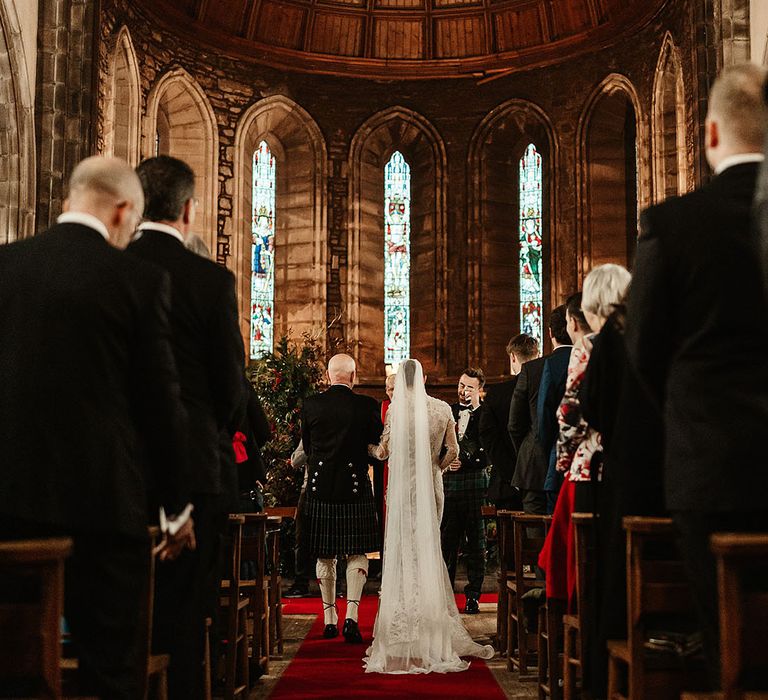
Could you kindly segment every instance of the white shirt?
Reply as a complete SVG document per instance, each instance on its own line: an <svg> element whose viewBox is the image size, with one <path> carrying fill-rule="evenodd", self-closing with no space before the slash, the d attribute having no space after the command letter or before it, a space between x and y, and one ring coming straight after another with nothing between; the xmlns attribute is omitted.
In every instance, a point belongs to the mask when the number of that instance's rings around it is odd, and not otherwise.
<svg viewBox="0 0 768 700"><path fill-rule="evenodd" d="M459 440L463 439L465 433L469 423L471 416L477 408L471 405L466 406L462 405L460 409L457 425L458 436Z"/></svg>
<svg viewBox="0 0 768 700"><path fill-rule="evenodd" d="M87 213L81 212L69 211L58 216L57 223L62 224L70 223L82 225L97 230L108 242L110 238L109 232L105 224L95 216Z"/></svg>
<svg viewBox="0 0 768 700"><path fill-rule="evenodd" d="M145 222L140 224L132 240L135 241L139 239L143 235L143 231L148 229L163 232L176 238L183 243L185 242L183 237L179 230L172 226L166 224L154 222Z"/></svg>
<svg viewBox="0 0 768 700"><path fill-rule="evenodd" d="M760 163L764 161L765 157L763 153L743 153L727 157L722 160L715 170L715 174L719 175L725 170L734 166L749 163Z"/></svg>

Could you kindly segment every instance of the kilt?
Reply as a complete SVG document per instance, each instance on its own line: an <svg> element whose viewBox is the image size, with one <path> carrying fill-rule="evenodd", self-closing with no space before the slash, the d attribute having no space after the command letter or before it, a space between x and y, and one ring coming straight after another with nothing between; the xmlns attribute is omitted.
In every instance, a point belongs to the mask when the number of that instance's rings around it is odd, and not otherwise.
<svg viewBox="0 0 768 700"><path fill-rule="evenodd" d="M314 556L325 559L334 557L380 551L381 543L375 502L370 487L360 500L349 503L333 503L320 501L307 494L303 514L304 519L303 530L307 540L308 551Z"/></svg>
<svg viewBox="0 0 768 700"><path fill-rule="evenodd" d="M489 481L486 469L466 470L462 468L456 472L447 471L443 473L443 483L445 500L460 501L469 508L475 508L479 511L485 503Z"/></svg>

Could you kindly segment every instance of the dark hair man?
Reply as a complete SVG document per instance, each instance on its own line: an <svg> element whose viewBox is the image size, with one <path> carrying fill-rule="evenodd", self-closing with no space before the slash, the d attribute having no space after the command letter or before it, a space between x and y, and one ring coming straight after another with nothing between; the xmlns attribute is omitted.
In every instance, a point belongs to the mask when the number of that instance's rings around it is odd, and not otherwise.
<svg viewBox="0 0 768 700"><path fill-rule="evenodd" d="M481 391L485 382L484 372L478 368L467 368L460 377L458 383L459 402L451 405L456 424L460 454L443 474L445 498L444 512L441 527L441 544L452 585L455 580L458 551L466 536L466 561L468 582L465 588L465 614L475 614L479 612L479 599L485 572L485 534L482 509L488 485L486 453L480 442Z"/></svg>
<svg viewBox="0 0 768 700"><path fill-rule="evenodd" d="M768 423L768 364L764 355L768 339L768 312L752 228L752 204L768 121L768 111L761 98L766 71L751 63L726 68L712 86L704 132L707 159L714 171L713 179L695 192L665 201L642 214L636 266L629 296L626 338L629 359L661 411L665 429L664 481L666 502L677 528L701 623L712 685L719 685L718 615L715 562L708 543L711 532L768 531L768 508L765 497L768 481L761 435Z"/></svg>
<svg viewBox="0 0 768 700"><path fill-rule="evenodd" d="M506 347L511 376L508 380L488 387L480 419L480 438L491 465L491 473L487 497L498 509L521 510L523 505L518 492L512 484L516 460L516 452L507 428L511 400L520 370L523 364L537 357L539 350L536 339L526 334L519 334L510 339Z"/></svg>
<svg viewBox="0 0 768 700"><path fill-rule="evenodd" d="M168 272L171 282L171 341L179 371L182 397L188 413L190 469L188 485L195 509L197 550L183 553L177 561L157 567L155 647L159 653L170 653L169 697L182 699L199 697L203 688L202 665L204 649L205 619L214 603L209 583L216 575L219 533L224 524L225 508L234 501L237 477L232 448L232 422L243 399L244 354L236 307L234 276L227 270L184 247L195 223L195 175L187 164L168 155L144 160L137 169L146 200L144 220L128 250L133 256L152 262Z"/></svg>

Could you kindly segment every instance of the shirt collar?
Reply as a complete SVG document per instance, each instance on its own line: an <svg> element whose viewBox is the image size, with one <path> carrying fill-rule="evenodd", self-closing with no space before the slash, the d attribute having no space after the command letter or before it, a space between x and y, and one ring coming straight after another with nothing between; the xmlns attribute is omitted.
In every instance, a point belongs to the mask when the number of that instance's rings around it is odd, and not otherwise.
<svg viewBox="0 0 768 700"><path fill-rule="evenodd" d="M172 236L179 240L184 245L184 238L180 232L174 227L166 224L148 221L150 222L145 222L139 225L137 232L133 239L134 241L139 239L143 235L143 231L148 230L158 231Z"/></svg>
<svg viewBox="0 0 768 700"><path fill-rule="evenodd" d="M749 163L761 163L765 158L764 153L742 153L727 157L721 161L715 170L715 175L718 175L727 169L739 165Z"/></svg>
<svg viewBox="0 0 768 700"><path fill-rule="evenodd" d="M105 240L109 241L110 237L109 232L105 224L95 216L84 212L69 211L63 213L57 217L57 224L64 224L68 223L73 224L78 224L96 230L103 236Z"/></svg>

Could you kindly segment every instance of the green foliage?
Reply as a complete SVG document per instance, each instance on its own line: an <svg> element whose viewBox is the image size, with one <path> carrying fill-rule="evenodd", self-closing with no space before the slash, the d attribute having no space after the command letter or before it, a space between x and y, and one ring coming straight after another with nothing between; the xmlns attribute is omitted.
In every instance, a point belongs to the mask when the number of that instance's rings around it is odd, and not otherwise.
<svg viewBox="0 0 768 700"><path fill-rule="evenodd" d="M276 341L273 353L251 363L249 374L250 380L260 398L272 426L273 438L262 448L262 454L267 470L267 482L265 486L265 502L267 506L288 506L297 504L304 473L291 467L290 458L301 437L301 412L304 399L319 392L323 374L323 354L317 338L305 333L299 342L284 336Z"/></svg>

